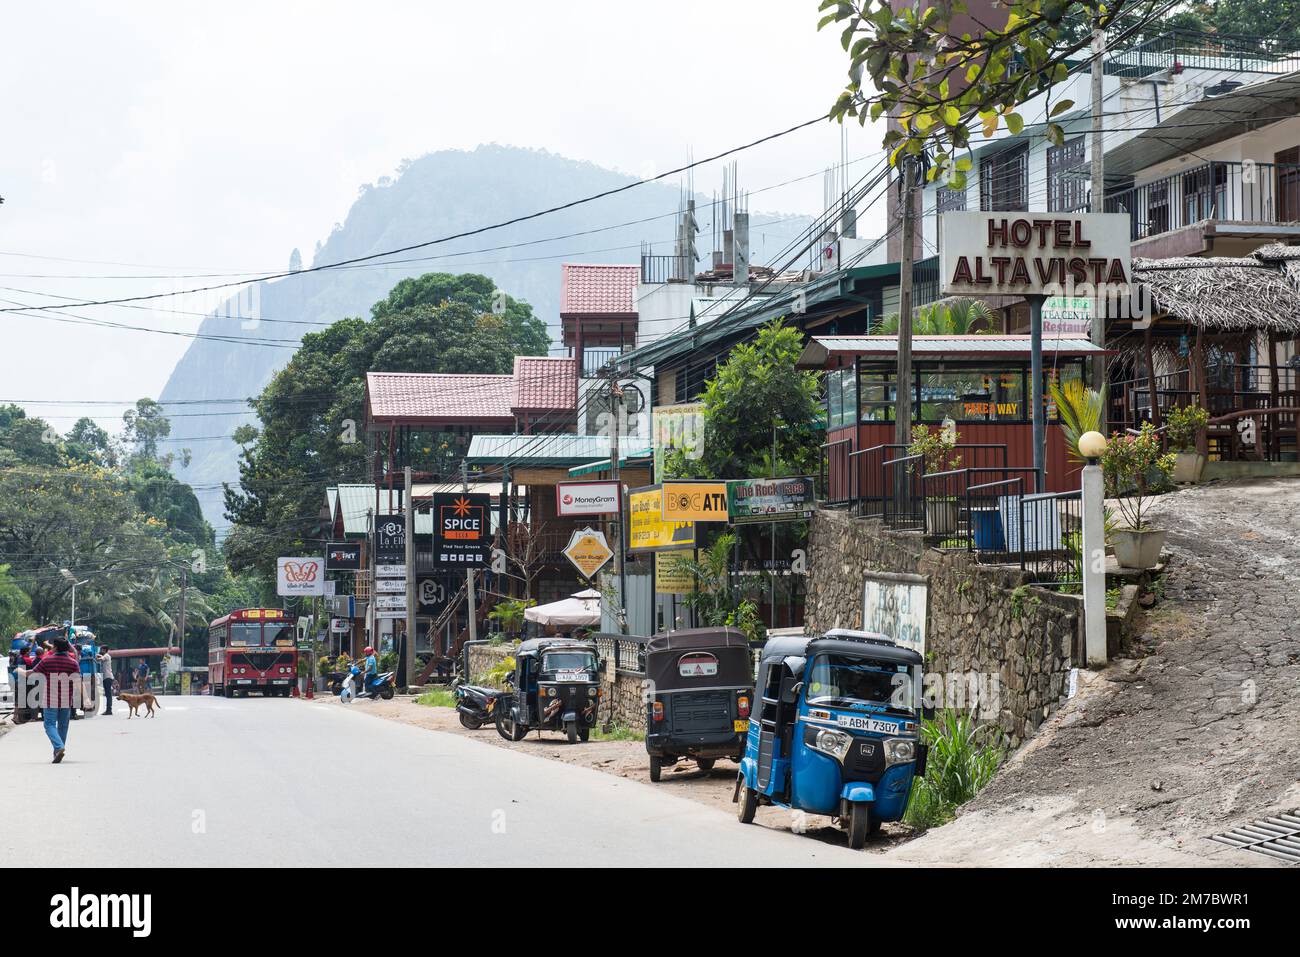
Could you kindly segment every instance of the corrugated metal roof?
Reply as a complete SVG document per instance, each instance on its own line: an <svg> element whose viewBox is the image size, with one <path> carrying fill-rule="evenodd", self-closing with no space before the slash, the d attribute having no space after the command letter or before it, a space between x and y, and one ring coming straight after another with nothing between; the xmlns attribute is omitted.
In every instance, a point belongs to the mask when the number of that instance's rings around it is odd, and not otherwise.
<svg viewBox="0 0 1300 957"><path fill-rule="evenodd" d="M915 336L912 340L913 356L954 356L970 357L993 356L1029 356L1031 337L1027 335L949 335L945 336ZM898 350L898 336L828 336L811 338L800 358L799 365L806 367L820 367L831 355L895 355ZM1043 336L1043 353L1051 355L1081 355L1104 354L1105 350L1086 338Z"/></svg>
<svg viewBox="0 0 1300 957"><path fill-rule="evenodd" d="M470 465L484 465L508 462L512 465L541 465L572 466L610 459L609 437L605 436L591 436L567 434L545 435L474 435L466 459ZM639 451L644 457L649 451L628 449L627 454L631 455Z"/></svg>

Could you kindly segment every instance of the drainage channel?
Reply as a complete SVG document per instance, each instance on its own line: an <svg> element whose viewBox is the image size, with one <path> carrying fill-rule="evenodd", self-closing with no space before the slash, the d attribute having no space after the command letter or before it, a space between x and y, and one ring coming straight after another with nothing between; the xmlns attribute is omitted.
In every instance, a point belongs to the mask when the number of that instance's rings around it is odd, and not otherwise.
<svg viewBox="0 0 1300 957"><path fill-rule="evenodd" d="M1300 864L1300 811L1292 810L1277 816L1260 819L1223 833L1210 836L1211 840L1243 850L1264 854L1294 864Z"/></svg>

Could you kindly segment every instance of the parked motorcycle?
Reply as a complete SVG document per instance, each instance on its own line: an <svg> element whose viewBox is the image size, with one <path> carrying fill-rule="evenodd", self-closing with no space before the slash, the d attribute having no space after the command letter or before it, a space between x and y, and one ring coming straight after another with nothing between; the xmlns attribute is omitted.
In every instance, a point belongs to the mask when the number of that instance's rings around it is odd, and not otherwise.
<svg viewBox="0 0 1300 957"><path fill-rule="evenodd" d="M456 707L462 726L470 730L478 730L485 724L494 722L494 709L502 692L491 688L469 685L459 685L454 689L457 700Z"/></svg>

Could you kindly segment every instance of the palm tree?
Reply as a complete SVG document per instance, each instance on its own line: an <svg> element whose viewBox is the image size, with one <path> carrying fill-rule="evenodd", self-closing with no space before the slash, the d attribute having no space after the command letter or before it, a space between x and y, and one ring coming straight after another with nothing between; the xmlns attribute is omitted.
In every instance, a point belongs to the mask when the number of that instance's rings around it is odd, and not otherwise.
<svg viewBox="0 0 1300 957"><path fill-rule="evenodd" d="M996 332L992 327L996 320L996 314L980 299L953 299L924 306L914 311L913 335L964 335ZM897 335L899 327L899 313L892 313L885 316L872 327L871 334L876 335Z"/></svg>

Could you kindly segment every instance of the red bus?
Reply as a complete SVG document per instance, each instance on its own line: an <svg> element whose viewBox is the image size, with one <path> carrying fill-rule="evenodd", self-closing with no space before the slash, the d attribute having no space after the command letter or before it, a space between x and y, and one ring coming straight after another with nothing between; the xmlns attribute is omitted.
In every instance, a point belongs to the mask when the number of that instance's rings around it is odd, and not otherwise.
<svg viewBox="0 0 1300 957"><path fill-rule="evenodd" d="M250 691L260 691L266 696L289 696L297 678L296 616L279 609L237 609L209 624L209 683L212 694L233 698L238 693L245 695Z"/></svg>

